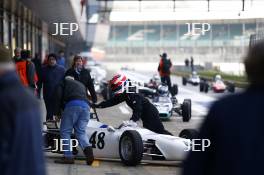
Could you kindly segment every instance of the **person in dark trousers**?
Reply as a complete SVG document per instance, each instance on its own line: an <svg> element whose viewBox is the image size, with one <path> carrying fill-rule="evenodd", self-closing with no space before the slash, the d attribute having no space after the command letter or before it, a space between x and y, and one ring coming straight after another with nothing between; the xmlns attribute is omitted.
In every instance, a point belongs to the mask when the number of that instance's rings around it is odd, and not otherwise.
<svg viewBox="0 0 264 175"><path fill-rule="evenodd" d="M263 171L264 147L264 141L262 140L264 131L263 123L264 123L263 111L264 87L264 41L260 41L250 49L245 60L245 68L250 85L245 91L237 94L228 96L216 102L213 105L210 110L202 125L197 139L210 139L211 145L204 151L195 151L191 152L184 164L183 175L238 175L259 174Z"/></svg>
<svg viewBox="0 0 264 175"><path fill-rule="evenodd" d="M125 75L118 74L114 76L110 82L111 89L114 94L114 96L108 100L102 102L98 104L94 104L94 107L99 108L104 108L113 106L123 102L126 102L127 104L133 111L132 117L129 119L133 121L133 122L137 122L140 118L141 119L143 123L143 127L157 133L162 134L172 135L171 133L166 130L165 129L159 117L159 113L155 106L151 103L141 94L134 92L133 91L128 93L124 88L128 85L129 81L126 77Z"/></svg>
<svg viewBox="0 0 264 175"><path fill-rule="evenodd" d="M40 55L37 53L36 53L34 58L32 60L33 64L34 63L37 76L38 77L42 77L42 67ZM37 84L36 82L37 88L37 94L38 98L40 98L41 90L40 85L41 87L41 82L38 78Z"/></svg>
<svg viewBox="0 0 264 175"><path fill-rule="evenodd" d="M191 55L190 62L191 70L193 73L194 69L194 60L192 56Z"/></svg>
<svg viewBox="0 0 264 175"><path fill-rule="evenodd" d="M57 64L65 68L66 64L66 59L65 58L64 51L60 50L62 51L59 51L59 55L57 60Z"/></svg>
<svg viewBox="0 0 264 175"><path fill-rule="evenodd" d="M170 70L172 66L171 60L167 58L167 53L162 53L164 54L160 55L161 58L159 63L158 70L159 74L161 78L161 82L167 85L169 89L170 93L171 91L171 83L170 72L171 74Z"/></svg>
<svg viewBox="0 0 264 175"><path fill-rule="evenodd" d="M57 85L62 81L64 77L65 69L57 64L56 61L57 58L55 54L50 54L48 55L47 64L42 69L42 76L40 80L40 89L43 84L43 96L46 108L47 113L46 118L46 120L53 120L53 109L54 101L53 96Z"/></svg>
<svg viewBox="0 0 264 175"><path fill-rule="evenodd" d="M40 117L40 107L38 102L29 90L22 85L16 73L15 66L12 60L11 51L0 44L0 104L1 108L0 113L0 163L1 175L45 175L45 169L44 158L42 148L42 138Z"/></svg>
<svg viewBox="0 0 264 175"><path fill-rule="evenodd" d="M91 77L90 72L86 69L84 68L83 64L83 60L81 56L75 56L73 60L73 64L72 64L71 68L66 71L65 76L73 76L75 80L79 81L85 85L85 87L89 90L92 100L93 103L96 103L97 99L96 93L94 87L93 81Z"/></svg>
<svg viewBox="0 0 264 175"><path fill-rule="evenodd" d="M184 62L185 62L185 67L187 67L188 69L189 65L189 59L187 57Z"/></svg>
<svg viewBox="0 0 264 175"><path fill-rule="evenodd" d="M36 89L36 83L38 78L36 76L36 72L34 64L30 61L30 52L26 50L22 50L21 53L20 57L18 56L14 57L15 65L16 63L16 69L21 82L25 87L28 87L34 90Z"/></svg>
<svg viewBox="0 0 264 175"><path fill-rule="evenodd" d="M87 91L86 88L81 82L74 80L74 78L70 76L66 76L64 81L58 86L55 94L56 98L55 99L55 116L61 116L61 110L63 110L62 118L60 128L60 133L61 139L65 139L63 144L64 144L63 150L69 150L64 152L64 156L61 160L56 160L55 163L70 164L74 164L74 158L72 153L70 150L70 141L73 128L79 144L83 151L86 157L86 164L91 165L94 159L92 147L90 143L86 134L86 127L89 121L90 114L89 110L90 110Z"/></svg>

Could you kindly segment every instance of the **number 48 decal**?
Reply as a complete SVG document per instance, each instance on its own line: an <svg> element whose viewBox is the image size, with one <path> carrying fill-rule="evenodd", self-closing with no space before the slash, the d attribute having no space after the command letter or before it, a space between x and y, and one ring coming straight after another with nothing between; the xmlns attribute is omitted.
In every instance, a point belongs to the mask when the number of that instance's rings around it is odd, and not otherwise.
<svg viewBox="0 0 264 175"><path fill-rule="evenodd" d="M96 148L96 145L98 149L103 149L105 145L104 139L105 135L105 133L103 132L101 132L97 134L97 131L95 131L91 136L89 142L91 143L93 148ZM96 141L96 135L97 137L97 144Z"/></svg>

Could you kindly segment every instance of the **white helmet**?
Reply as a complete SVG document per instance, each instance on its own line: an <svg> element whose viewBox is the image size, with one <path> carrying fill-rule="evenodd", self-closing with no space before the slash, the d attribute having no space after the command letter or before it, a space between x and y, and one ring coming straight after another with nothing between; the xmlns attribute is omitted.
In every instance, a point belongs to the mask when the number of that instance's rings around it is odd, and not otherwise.
<svg viewBox="0 0 264 175"><path fill-rule="evenodd" d="M192 75L197 75L197 73L198 72L194 71L193 70Z"/></svg>
<svg viewBox="0 0 264 175"><path fill-rule="evenodd" d="M215 77L215 80L221 80L222 79L221 75L217 74Z"/></svg>
<svg viewBox="0 0 264 175"><path fill-rule="evenodd" d="M159 85L158 87L158 91L160 94L164 94L168 93L168 86L163 85Z"/></svg>

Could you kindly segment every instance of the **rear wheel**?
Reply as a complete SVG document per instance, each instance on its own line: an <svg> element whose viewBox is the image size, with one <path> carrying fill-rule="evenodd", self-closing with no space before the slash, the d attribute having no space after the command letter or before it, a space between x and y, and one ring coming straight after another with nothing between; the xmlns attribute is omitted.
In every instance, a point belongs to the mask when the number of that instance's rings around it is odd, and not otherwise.
<svg viewBox="0 0 264 175"><path fill-rule="evenodd" d="M182 77L182 85L184 85L184 87L187 83L187 78L186 77Z"/></svg>
<svg viewBox="0 0 264 175"><path fill-rule="evenodd" d="M183 122L189 122L189 121L191 118L191 100L189 99L185 99L183 102L181 109L182 107L182 116Z"/></svg>
<svg viewBox="0 0 264 175"><path fill-rule="evenodd" d="M119 143L119 151L120 157L123 163L128 166L134 166L138 165L141 161L143 156L143 143L142 139L140 135L137 131L133 130L126 130L121 136Z"/></svg>
<svg viewBox="0 0 264 175"><path fill-rule="evenodd" d="M172 96L174 96L178 94L178 85L176 84L175 83L172 87L172 93L171 91Z"/></svg>
<svg viewBox="0 0 264 175"><path fill-rule="evenodd" d="M198 131L194 129L185 129L181 131L179 135L179 137L192 140L192 139L196 139L198 136Z"/></svg>

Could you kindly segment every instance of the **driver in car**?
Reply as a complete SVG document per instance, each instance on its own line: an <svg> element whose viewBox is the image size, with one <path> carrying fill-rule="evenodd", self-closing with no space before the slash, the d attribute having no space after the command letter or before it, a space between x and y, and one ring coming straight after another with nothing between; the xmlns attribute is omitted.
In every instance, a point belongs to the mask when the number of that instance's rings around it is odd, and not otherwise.
<svg viewBox="0 0 264 175"><path fill-rule="evenodd" d="M222 81L222 79L221 75L217 74L215 77L215 82L220 81Z"/></svg>
<svg viewBox="0 0 264 175"><path fill-rule="evenodd" d="M117 74L110 80L109 84L114 95L113 97L108 100L102 102L98 104L94 104L95 109L96 108L105 108L113 106L119 104L126 101L127 105L133 110L132 118L131 116L129 123L133 123L139 121L137 120L141 119L143 123L143 127L157 133L162 134L172 135L169 131L165 130L165 129L159 117L159 113L155 106L146 99L143 95L138 93L134 90L133 92L130 88L128 92L129 81L125 75Z"/></svg>

